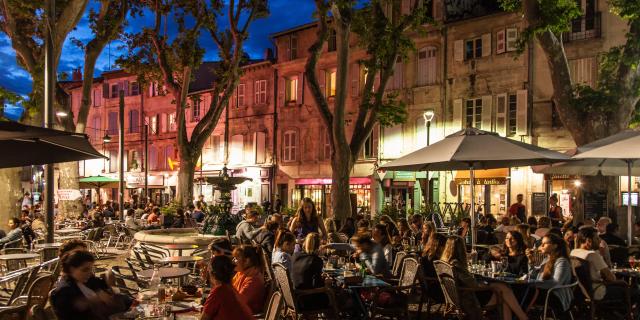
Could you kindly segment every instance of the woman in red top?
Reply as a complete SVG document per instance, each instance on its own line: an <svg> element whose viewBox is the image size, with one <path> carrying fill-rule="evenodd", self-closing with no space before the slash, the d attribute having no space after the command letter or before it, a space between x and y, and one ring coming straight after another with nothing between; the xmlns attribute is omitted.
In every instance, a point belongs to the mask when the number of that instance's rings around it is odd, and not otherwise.
<svg viewBox="0 0 640 320"><path fill-rule="evenodd" d="M230 319L239 320L253 320L254 318L250 309L231 284L231 280L233 273L234 266L229 256L215 256L211 259L210 272L213 287L203 306L201 320L226 320Z"/></svg>
<svg viewBox="0 0 640 320"><path fill-rule="evenodd" d="M234 261L236 265L235 269L236 273L232 280L232 284L250 308L254 314L261 313L264 307L266 289L264 283L264 276L261 265L261 259L257 250L261 249L248 245L243 245L236 248L233 252Z"/></svg>

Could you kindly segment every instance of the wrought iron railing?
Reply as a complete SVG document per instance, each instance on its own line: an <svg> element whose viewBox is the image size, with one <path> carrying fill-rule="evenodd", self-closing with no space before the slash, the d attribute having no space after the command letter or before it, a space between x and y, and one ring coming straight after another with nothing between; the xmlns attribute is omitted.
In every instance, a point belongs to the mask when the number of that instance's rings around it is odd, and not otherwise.
<svg viewBox="0 0 640 320"><path fill-rule="evenodd" d="M571 26L571 31L563 33L563 38L564 42L569 42L589 39L594 38L599 38L601 35L601 12L596 12L592 15L585 15L579 18L572 21Z"/></svg>

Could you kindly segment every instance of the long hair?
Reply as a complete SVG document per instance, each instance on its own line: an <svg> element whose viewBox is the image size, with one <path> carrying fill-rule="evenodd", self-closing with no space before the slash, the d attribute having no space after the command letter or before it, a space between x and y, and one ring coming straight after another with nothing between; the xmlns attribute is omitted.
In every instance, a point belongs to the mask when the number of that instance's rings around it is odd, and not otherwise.
<svg viewBox="0 0 640 320"><path fill-rule="evenodd" d="M386 225L382 224L377 224L373 227L382 234L382 238L379 244L383 247L390 243L391 242L390 239L389 233Z"/></svg>
<svg viewBox="0 0 640 320"><path fill-rule="evenodd" d="M309 226L314 229L318 229L318 216L314 202L311 198L306 197L301 200L300 206L297 211L296 216L298 221L302 226L309 227ZM311 205L312 210L310 220L308 222L304 213L304 206L308 204Z"/></svg>
<svg viewBox="0 0 640 320"><path fill-rule="evenodd" d="M249 245L242 245L235 248L234 252L236 252L240 254L242 258L249 260L250 267L255 267L263 271L263 266L261 262L261 253L257 250L261 250L260 248Z"/></svg>
<svg viewBox="0 0 640 320"><path fill-rule="evenodd" d="M556 246L556 249L550 253L549 258L543 269L543 279L548 280L552 278L555 263L558 258L569 258L568 246L566 242L560 237L554 234L548 234L543 238L547 238L550 242L552 244Z"/></svg>
<svg viewBox="0 0 640 320"><path fill-rule="evenodd" d="M429 236L427 243L424 246L422 256L428 258L429 260L433 260L442 255L446 241L446 238L442 235L434 232L433 234Z"/></svg>
<svg viewBox="0 0 640 320"><path fill-rule="evenodd" d="M423 223L423 228L424 232L422 234L422 241L423 245L427 245L426 244L429 240L437 231L434 223L430 221Z"/></svg>
<svg viewBox="0 0 640 320"><path fill-rule="evenodd" d="M283 244L287 242L295 242L296 239L294 234L292 233L288 230L284 229L280 229L277 234L274 246L275 245L276 248L282 248Z"/></svg>
<svg viewBox="0 0 640 320"><path fill-rule="evenodd" d="M526 250L526 245L523 238L522 234L518 231L513 230L506 233L516 240L516 244L515 248L516 254L524 254L525 248ZM504 249L504 253L505 251L508 255L508 248L505 240Z"/></svg>
<svg viewBox="0 0 640 320"><path fill-rule="evenodd" d="M441 260L445 262L450 263L454 260L458 260L458 261L464 269L467 269L467 264L466 247L464 239L458 236L448 236L441 258Z"/></svg>

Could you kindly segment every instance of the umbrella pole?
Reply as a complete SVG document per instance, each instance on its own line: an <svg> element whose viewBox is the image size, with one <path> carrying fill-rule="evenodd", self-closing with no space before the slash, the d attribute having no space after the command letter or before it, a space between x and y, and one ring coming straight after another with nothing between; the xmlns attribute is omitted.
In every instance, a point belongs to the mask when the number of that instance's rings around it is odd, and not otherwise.
<svg viewBox="0 0 640 320"><path fill-rule="evenodd" d="M628 176L627 175L628 181L628 195L627 212L627 216L628 238L628 245L632 244L633 235L632 212L632 208L631 203L632 205L631 196L632 187L631 184L631 173L632 161L630 160L626 160L627 164Z"/></svg>
<svg viewBox="0 0 640 320"><path fill-rule="evenodd" d="M473 166L471 166L470 169L470 176L471 206L470 210L471 230L471 243L472 247L471 250L473 251L475 247L476 243L475 222L476 219L475 214L475 178Z"/></svg>

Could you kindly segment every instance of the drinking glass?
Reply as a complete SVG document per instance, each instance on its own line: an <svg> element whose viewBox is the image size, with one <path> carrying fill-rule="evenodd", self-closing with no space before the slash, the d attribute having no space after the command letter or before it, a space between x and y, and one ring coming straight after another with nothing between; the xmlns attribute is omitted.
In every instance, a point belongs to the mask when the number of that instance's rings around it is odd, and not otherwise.
<svg viewBox="0 0 640 320"><path fill-rule="evenodd" d="M636 261L634 256L630 256L628 262L629 260L629 264L631 269L635 269L635 267Z"/></svg>

